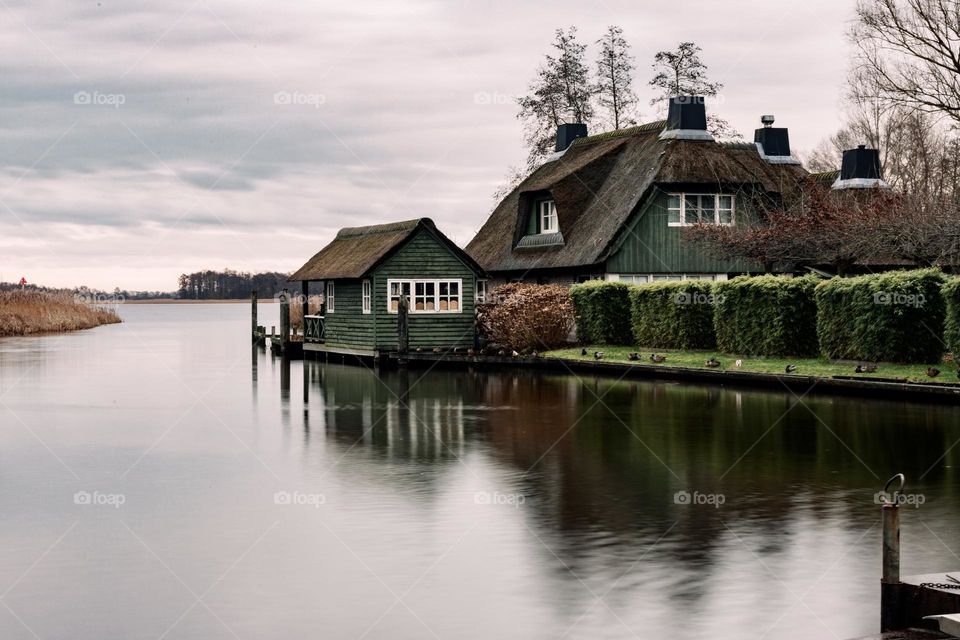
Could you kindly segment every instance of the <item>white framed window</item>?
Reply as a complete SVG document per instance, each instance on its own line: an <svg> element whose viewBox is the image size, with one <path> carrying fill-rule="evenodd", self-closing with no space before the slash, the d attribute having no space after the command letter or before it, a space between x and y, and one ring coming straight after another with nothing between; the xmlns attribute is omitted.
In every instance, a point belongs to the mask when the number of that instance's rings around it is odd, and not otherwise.
<svg viewBox="0 0 960 640"><path fill-rule="evenodd" d="M462 279L414 279L406 280L392 279L387 281L387 313L398 313L400 297L407 297L410 305L409 310L411 314L444 313L462 313Z"/></svg>
<svg viewBox="0 0 960 640"><path fill-rule="evenodd" d="M624 282L632 284L643 284L653 282L700 281L726 281L728 278L726 273L702 274L690 274L682 273L680 274L607 274L607 280Z"/></svg>
<svg viewBox="0 0 960 640"><path fill-rule="evenodd" d="M718 195L717 200L717 220L718 224L732 225L734 220L734 196L730 195Z"/></svg>
<svg viewBox="0 0 960 640"><path fill-rule="evenodd" d="M335 283L329 280L326 284L326 295L325 297L326 313L333 313L335 310Z"/></svg>
<svg viewBox="0 0 960 640"><path fill-rule="evenodd" d="M399 309L399 302L401 297L405 297L409 304L411 299L412 281L400 281L390 280L388 283L388 312L397 313Z"/></svg>
<svg viewBox="0 0 960 640"><path fill-rule="evenodd" d="M487 288L487 280L483 279L477 279L475 287L475 299L476 303L482 304L486 302Z"/></svg>
<svg viewBox="0 0 960 640"><path fill-rule="evenodd" d="M414 289L411 311L420 312L431 312L437 310L436 294L437 290L436 282L432 281L414 281Z"/></svg>
<svg viewBox="0 0 960 640"><path fill-rule="evenodd" d="M614 279L617 281L624 282L632 284L644 284L649 282L649 275L623 274L618 274L620 275L613 274L617 276L610 279Z"/></svg>
<svg viewBox="0 0 960 640"><path fill-rule="evenodd" d="M545 200L538 203L539 215L539 226L541 234L555 233L559 231L558 222L555 204L554 200Z"/></svg>
<svg viewBox="0 0 960 640"><path fill-rule="evenodd" d="M372 289L370 280L362 280L362 313L367 314L371 313L372 304L371 295Z"/></svg>
<svg viewBox="0 0 960 640"><path fill-rule="evenodd" d="M668 195L667 209L669 226L689 226L701 223L708 224L730 225L734 224L735 216L735 196L727 194L696 194L679 193Z"/></svg>

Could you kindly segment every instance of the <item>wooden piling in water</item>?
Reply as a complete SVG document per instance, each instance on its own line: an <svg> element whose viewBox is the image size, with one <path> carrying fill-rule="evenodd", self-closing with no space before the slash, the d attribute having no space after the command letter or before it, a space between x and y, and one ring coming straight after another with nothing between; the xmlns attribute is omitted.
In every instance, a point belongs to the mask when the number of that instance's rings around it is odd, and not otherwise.
<svg viewBox="0 0 960 640"><path fill-rule="evenodd" d="M307 327L306 317L309 313L309 282L305 280L301 282L301 294L302 298L301 313L301 322L304 329L304 339L306 339L306 325Z"/></svg>
<svg viewBox="0 0 960 640"><path fill-rule="evenodd" d="M899 506L894 503L885 503L882 508L882 567L881 590L881 632L904 628L900 613L899 595L900 591L900 529Z"/></svg>
<svg viewBox="0 0 960 640"><path fill-rule="evenodd" d="M257 334L258 332L258 318L257 311L258 313L257 300L257 292L255 289L250 292L251 306L251 336L255 342L258 338Z"/></svg>
<svg viewBox="0 0 960 640"><path fill-rule="evenodd" d="M409 351L409 304L406 296L401 295L399 300L398 309L398 320L397 324L398 336L398 365L406 365L406 357Z"/></svg>
<svg viewBox="0 0 960 640"><path fill-rule="evenodd" d="M283 288L280 301L280 338L282 350L286 352L290 337L290 302L288 289Z"/></svg>

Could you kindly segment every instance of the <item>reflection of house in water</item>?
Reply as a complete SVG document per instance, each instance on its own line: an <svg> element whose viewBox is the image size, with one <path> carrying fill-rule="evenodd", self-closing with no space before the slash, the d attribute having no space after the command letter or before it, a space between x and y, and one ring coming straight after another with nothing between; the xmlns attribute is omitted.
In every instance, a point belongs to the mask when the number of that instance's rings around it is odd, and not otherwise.
<svg viewBox="0 0 960 640"><path fill-rule="evenodd" d="M363 367L305 362L305 366L312 369L316 380L314 388L319 387L327 436L334 441L349 447L364 445L389 458L430 459L456 459L464 454L464 410L465 398L462 381L447 374L422 376L420 372L402 370L376 373Z"/></svg>

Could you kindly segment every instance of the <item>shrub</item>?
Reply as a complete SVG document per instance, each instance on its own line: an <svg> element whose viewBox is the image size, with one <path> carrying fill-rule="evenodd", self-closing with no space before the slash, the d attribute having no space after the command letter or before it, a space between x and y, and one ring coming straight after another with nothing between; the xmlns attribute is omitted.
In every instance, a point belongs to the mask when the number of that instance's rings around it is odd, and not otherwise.
<svg viewBox="0 0 960 640"><path fill-rule="evenodd" d="M491 303L479 306L478 319L481 330L488 340L504 347L522 351L540 350L559 347L567 343L574 325L573 307L567 287L560 285L543 285L515 283L497 286L490 293Z"/></svg>
<svg viewBox="0 0 960 640"><path fill-rule="evenodd" d="M945 350L943 340L945 305L943 292L944 278L938 269L922 269L911 271L890 272L845 279L836 278L818 285L816 292L819 337L821 353L826 357L833 358L912 363L939 362Z"/></svg>
<svg viewBox="0 0 960 640"><path fill-rule="evenodd" d="M631 317L629 293L631 286L626 283L595 280L570 287L570 297L574 306L578 338L582 342L592 344L629 345L633 343L631 328Z"/></svg>
<svg viewBox="0 0 960 640"><path fill-rule="evenodd" d="M643 347L667 349L712 349L716 343L713 325L715 294L713 282L690 281L634 286L630 291L632 330L635 343Z"/></svg>
<svg viewBox="0 0 960 640"><path fill-rule="evenodd" d="M960 358L960 277L952 277L942 286L942 293L945 303L945 326L944 335L947 348L954 354L955 362Z"/></svg>
<svg viewBox="0 0 960 640"><path fill-rule="evenodd" d="M727 282L717 283L716 290L718 302L715 309L714 323L718 348L723 352L750 355L787 356L814 356L818 350L814 289L818 281L811 276L798 278L766 275L762 276L741 276Z"/></svg>

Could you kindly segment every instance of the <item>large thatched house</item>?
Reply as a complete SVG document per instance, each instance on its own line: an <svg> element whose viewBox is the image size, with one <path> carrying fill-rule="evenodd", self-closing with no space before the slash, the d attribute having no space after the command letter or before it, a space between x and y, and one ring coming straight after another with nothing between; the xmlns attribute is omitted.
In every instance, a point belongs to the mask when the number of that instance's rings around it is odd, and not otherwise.
<svg viewBox="0 0 960 640"><path fill-rule="evenodd" d="M588 137L584 125L562 125L558 133L557 152L522 181L496 208L466 250L490 275L493 284L504 281L571 282L595 278L641 282L693 279L725 279L730 275L761 271L761 265L740 261L717 260L682 239L684 227L699 222L727 225L743 224L757 216L761 204L775 202L809 175L790 152L787 129L771 127L774 119L766 115L753 143L715 141L707 131L703 99L686 97L671 99L667 120Z"/></svg>

